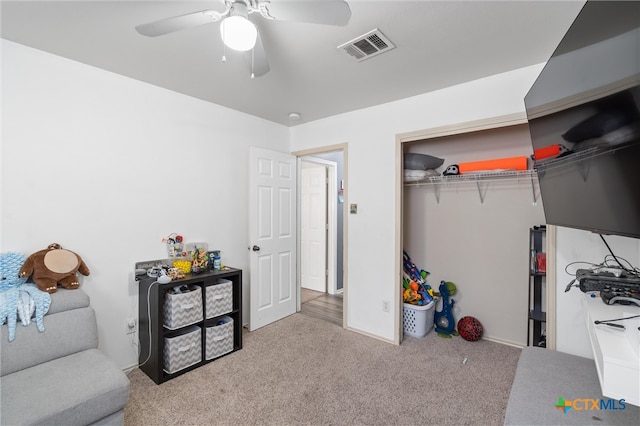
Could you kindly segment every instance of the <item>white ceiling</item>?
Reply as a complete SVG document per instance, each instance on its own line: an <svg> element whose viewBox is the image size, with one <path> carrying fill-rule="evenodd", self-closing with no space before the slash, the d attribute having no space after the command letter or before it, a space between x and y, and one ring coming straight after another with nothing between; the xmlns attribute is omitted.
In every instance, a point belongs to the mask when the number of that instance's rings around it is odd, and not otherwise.
<svg viewBox="0 0 640 426"><path fill-rule="evenodd" d="M265 76L252 79L242 56L227 50L227 63L221 63L222 49L218 22L154 38L140 36L133 28L138 24L212 8L220 9L218 1L2 1L1 18L2 38L113 72L289 126L408 97L491 75L543 62L549 58L583 5L582 1L349 1L352 16L348 26L338 27L265 20L254 14L268 57L271 70ZM360 62L336 47L375 28L380 29L397 47L386 53ZM300 112L302 119L294 122L288 118L289 112Z"/></svg>

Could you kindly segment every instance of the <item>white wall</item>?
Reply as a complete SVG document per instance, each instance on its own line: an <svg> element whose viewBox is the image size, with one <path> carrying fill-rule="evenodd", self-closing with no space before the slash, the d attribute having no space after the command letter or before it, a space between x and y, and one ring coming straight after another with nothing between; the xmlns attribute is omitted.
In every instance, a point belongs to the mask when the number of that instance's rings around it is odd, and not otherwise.
<svg viewBox="0 0 640 426"><path fill-rule="evenodd" d="M207 241L210 248L221 249L223 263L245 270L244 307L248 309L248 232L248 147L254 145L288 153L290 131L283 126L10 42L2 39L2 211L0 244L2 251L17 251L29 254L56 242L82 256L92 273L82 280L82 287L89 295L97 314L100 348L124 368L137 364L137 353L125 332L125 318L137 315L137 286L132 281L134 262L165 258L166 250L160 239L173 232L181 233L189 241Z"/></svg>
<svg viewBox="0 0 640 426"><path fill-rule="evenodd" d="M582 309L582 299L585 295L578 288L572 288L568 293L564 292L566 286L574 277L576 269L589 269L595 264L600 264L609 253L606 246L598 235L590 232L563 227L557 227L557 267L556 308L557 322L556 335L558 351L593 359L593 354L587 332L584 313ZM640 240L632 238L613 236L604 236L614 254L619 258L624 258L636 266L640 266Z"/></svg>
<svg viewBox="0 0 640 426"><path fill-rule="evenodd" d="M399 313L393 303L390 312L382 312L383 301L394 301L394 292L399 291L394 269L395 261L400 254L396 252L394 236L396 219L395 159L397 134L505 115L524 111L523 99L542 67L538 65L455 86L442 90L297 126L291 129L291 150L295 151L342 143L348 143L348 163L346 167L348 185L345 203L358 203L358 214L348 216L348 281L346 285L348 309L347 323L349 327L390 341L394 340L394 319Z"/></svg>

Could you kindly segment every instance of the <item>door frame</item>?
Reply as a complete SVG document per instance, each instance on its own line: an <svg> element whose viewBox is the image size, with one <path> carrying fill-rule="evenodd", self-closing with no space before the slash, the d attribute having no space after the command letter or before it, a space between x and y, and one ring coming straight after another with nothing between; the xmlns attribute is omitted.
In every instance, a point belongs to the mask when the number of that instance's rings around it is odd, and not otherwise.
<svg viewBox="0 0 640 426"><path fill-rule="evenodd" d="M303 157L297 157L297 164L298 182L301 183L301 178L302 163L304 162L316 164L324 167L327 172L327 190L325 195L327 208L327 229L325 235L326 257L326 279L325 283L326 290L329 294L334 295L338 293L336 276L337 272L337 264L336 260L337 252L337 225L336 221L337 209L337 195L338 191L337 178L337 165L335 162L318 158L305 156ZM301 223L301 208L297 210L298 235L298 241L301 241L302 236ZM299 201L298 206L302 204L302 185L299 183L297 196ZM301 277L302 265L302 259L300 256L300 263L298 269L298 273ZM298 296L298 311L300 310L301 298ZM335 198L329 194L336 194ZM301 253L301 249L297 252Z"/></svg>
<svg viewBox="0 0 640 426"><path fill-rule="evenodd" d="M516 113L490 118L458 123L404 133L396 134L395 153L395 186L396 190L395 205L396 220L395 227L395 235L396 255L394 265L396 282L402 283L403 275L403 269L402 254L404 250L404 224L402 218L404 218L404 155L405 145L412 142L434 138L503 127L518 124L526 123L526 114ZM395 291L394 301L397 311L394 321L394 344L400 344L404 337L404 324L403 315L404 311L403 298L400 291Z"/></svg>
<svg viewBox="0 0 640 426"><path fill-rule="evenodd" d="M343 225L343 236L342 240L343 250L343 328L348 328L348 247L347 243L348 239L348 218L346 206L348 205L348 164L347 143L339 144L292 152L291 155L296 156L298 160L298 179L300 175L300 165L301 157L305 157L332 152L338 151L342 152L343 158L343 178L344 200L342 204L338 204L333 196L333 201L336 205L336 214L329 213L333 218L336 229L333 235L337 234L337 226L335 223L335 219L338 209L342 209ZM297 202L297 220L298 234L297 265L301 267L300 250L300 198L298 195ZM300 267L297 267L297 278L298 282L297 289L297 310L300 311L301 307L301 292ZM335 269L336 268L335 261L337 249L332 256ZM335 243L335 247L337 247L337 238L334 237ZM334 287L338 287L334 279ZM335 181L337 191L337 177ZM331 201L331 196L327 201ZM317 161L322 159L313 159ZM305 161L310 160L305 158Z"/></svg>

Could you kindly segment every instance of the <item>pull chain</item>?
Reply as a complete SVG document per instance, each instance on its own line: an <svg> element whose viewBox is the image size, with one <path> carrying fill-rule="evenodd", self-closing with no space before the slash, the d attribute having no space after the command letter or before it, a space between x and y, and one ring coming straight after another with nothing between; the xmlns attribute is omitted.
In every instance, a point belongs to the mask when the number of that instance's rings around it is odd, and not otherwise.
<svg viewBox="0 0 640 426"><path fill-rule="evenodd" d="M254 74L255 56L255 46L252 50L252 54L251 69L251 79L254 79L255 75Z"/></svg>
<svg viewBox="0 0 640 426"><path fill-rule="evenodd" d="M223 45L223 54L221 60L222 63L226 62L226 42L225 44L226 36L226 26L225 24L222 37ZM221 25L224 25L224 22L222 22Z"/></svg>

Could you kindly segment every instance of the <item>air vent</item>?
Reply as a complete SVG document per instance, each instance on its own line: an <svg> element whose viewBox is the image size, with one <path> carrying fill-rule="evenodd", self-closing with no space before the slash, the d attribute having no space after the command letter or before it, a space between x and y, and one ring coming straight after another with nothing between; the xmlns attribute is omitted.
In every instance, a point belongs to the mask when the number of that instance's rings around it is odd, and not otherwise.
<svg viewBox="0 0 640 426"><path fill-rule="evenodd" d="M371 31L337 47L339 49L343 49L350 55L361 61L380 54L395 48L395 45L377 28Z"/></svg>

